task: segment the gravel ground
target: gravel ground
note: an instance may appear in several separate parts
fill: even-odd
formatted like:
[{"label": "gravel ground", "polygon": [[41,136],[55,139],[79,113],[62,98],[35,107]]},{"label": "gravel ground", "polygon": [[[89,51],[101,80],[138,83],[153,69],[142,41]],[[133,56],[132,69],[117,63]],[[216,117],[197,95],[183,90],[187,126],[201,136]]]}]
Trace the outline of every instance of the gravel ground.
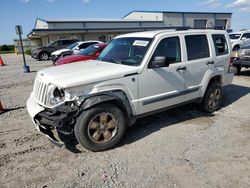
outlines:
[{"label": "gravel ground", "polygon": [[242,75],[234,78],[233,84],[224,88],[223,108],[210,115],[200,112],[196,105],[192,104],[147,117],[140,120],[132,127],[128,129],[122,142],[114,149],[108,151],[93,153],[78,145],[74,148],[62,149],[52,145],[48,140],[35,129],[27,112],[25,105],[33,86],[34,78],[38,70],[52,65],[51,61],[38,62],[26,56],[27,62],[30,66],[32,73],[23,74],[21,55],[1,55],[6,65],[0,68],[0,99],[6,110],[0,116],[0,187],[133,187],[223,187],[233,187],[250,188],[250,74],[250,70],[245,70]]}]

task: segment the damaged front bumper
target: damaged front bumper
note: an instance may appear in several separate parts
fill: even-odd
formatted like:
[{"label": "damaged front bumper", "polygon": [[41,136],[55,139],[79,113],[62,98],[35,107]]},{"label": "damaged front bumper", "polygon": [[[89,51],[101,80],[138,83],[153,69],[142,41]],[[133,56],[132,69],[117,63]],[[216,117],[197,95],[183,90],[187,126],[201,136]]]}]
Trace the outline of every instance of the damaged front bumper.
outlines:
[{"label": "damaged front bumper", "polygon": [[54,144],[59,147],[63,147],[65,143],[66,143],[75,138],[74,135],[74,129],[75,117],[77,113],[78,109],[76,106],[70,107],[72,106],[63,105],[54,109],[48,109],[41,106],[36,102],[32,94],[31,95],[27,102],[27,109],[37,130],[38,130],[44,134],[45,134],[48,139]]}]

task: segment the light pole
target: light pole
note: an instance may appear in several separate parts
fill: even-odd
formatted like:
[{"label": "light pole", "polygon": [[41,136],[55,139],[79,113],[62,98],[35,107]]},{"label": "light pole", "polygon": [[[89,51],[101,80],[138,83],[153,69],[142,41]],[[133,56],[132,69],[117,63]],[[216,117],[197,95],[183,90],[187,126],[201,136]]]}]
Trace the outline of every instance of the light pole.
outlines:
[{"label": "light pole", "polygon": [[23,67],[24,71],[24,73],[26,73],[30,72],[30,68],[26,63],[26,61],[23,47],[22,38],[21,36],[23,33],[21,25],[16,25],[15,30],[16,30],[16,34],[20,36],[19,37],[20,40],[22,53],[24,65]]}]

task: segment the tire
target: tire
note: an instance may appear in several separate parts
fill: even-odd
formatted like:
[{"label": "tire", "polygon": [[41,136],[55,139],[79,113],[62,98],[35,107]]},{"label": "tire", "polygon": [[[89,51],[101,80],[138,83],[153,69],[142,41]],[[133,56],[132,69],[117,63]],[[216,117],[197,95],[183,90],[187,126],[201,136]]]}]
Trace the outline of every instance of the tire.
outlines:
[{"label": "tire", "polygon": [[223,95],[222,90],[221,84],[217,82],[216,82],[209,84],[209,85],[203,98],[201,105],[203,111],[205,112],[212,113],[217,110],[221,107],[222,95]]},{"label": "tire", "polygon": [[237,65],[236,70],[237,68],[236,75],[240,75],[241,73],[241,68],[242,67],[238,66]]},{"label": "tire", "polygon": [[49,59],[49,54],[46,52],[41,52],[39,55],[39,60],[41,61],[45,61]]},{"label": "tire", "polygon": [[113,148],[122,138],[125,132],[126,128],[125,118],[123,112],[119,108],[112,104],[100,104],[93,107],[86,111],[83,111],[78,118],[76,123],[74,129],[75,136],[79,143],[86,148],[92,151],[101,151]]}]

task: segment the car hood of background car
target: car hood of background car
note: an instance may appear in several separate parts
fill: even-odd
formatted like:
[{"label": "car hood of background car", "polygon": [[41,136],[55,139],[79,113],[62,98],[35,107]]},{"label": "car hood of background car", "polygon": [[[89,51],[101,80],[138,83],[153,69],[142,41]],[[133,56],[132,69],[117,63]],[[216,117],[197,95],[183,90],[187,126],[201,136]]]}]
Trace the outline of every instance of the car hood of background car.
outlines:
[{"label": "car hood of background car", "polygon": [[70,49],[59,49],[61,50],[57,50],[52,53],[52,55],[59,55],[64,52],[70,51]]},{"label": "car hood of background car", "polygon": [[102,81],[123,77],[129,74],[134,74],[138,72],[138,67],[125,65],[106,62],[94,60],[89,60],[85,62],[79,62],[58,66],[45,69],[42,70],[37,73],[37,79],[47,83],[50,83],[62,88],[66,88],[83,85],[89,84]]},{"label": "car hood of background car", "polygon": [[59,65],[75,62],[85,60],[93,59],[93,57],[91,56],[75,55],[71,55],[69,56],[68,56],[58,59],[57,64]]}]

